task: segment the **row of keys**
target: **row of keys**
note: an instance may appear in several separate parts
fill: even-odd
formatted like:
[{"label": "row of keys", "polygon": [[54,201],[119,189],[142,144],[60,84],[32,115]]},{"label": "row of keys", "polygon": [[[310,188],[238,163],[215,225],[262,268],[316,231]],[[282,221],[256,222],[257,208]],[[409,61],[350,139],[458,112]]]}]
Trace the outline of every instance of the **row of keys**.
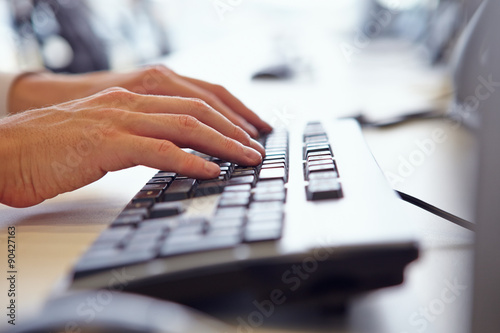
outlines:
[{"label": "row of keys", "polygon": [[339,179],[339,175],[333,153],[326,133],[321,123],[316,122],[312,122],[307,124],[304,132],[303,141],[304,179],[309,182],[306,188],[306,194],[308,200],[339,199],[343,196],[342,188]]},{"label": "row of keys", "polygon": [[[114,221],[111,228],[104,231],[81,259],[75,268],[75,275],[83,275],[99,270],[138,263],[158,258],[203,251],[233,247],[241,243],[248,243],[277,240],[281,238],[284,218],[284,206],[286,199],[286,183],[288,176],[288,136],[286,132],[274,132],[263,140],[267,155],[259,167],[244,167],[197,153],[195,154],[220,165],[221,173],[218,178],[209,180],[196,180],[172,173],[159,171],[140,191]],[[217,207],[212,217],[187,217],[183,215],[184,205],[178,200],[211,194],[220,194]]]}]

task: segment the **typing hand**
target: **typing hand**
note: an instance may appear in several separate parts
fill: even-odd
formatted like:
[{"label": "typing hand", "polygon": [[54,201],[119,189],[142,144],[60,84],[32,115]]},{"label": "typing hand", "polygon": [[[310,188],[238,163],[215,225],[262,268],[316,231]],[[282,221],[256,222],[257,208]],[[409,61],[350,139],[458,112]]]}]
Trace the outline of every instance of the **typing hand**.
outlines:
[{"label": "typing hand", "polygon": [[174,171],[194,178],[214,178],[221,172],[217,165],[185,152],[179,148],[189,147],[202,152],[244,165],[256,165],[261,162],[264,151],[262,146],[241,129],[201,100],[176,97],[142,95],[130,92],[122,88],[111,88],[92,96],[41,109],[26,111],[0,120],[0,154],[2,162],[0,166],[0,202],[15,207],[24,207],[34,205],[59,194],[79,188],[103,177],[107,172],[139,165],[144,165],[163,170]]},{"label": "typing hand", "polygon": [[[111,87],[121,87],[136,93],[143,94],[188,97],[197,98],[203,100],[235,124],[242,128],[253,137],[257,136],[259,132],[270,132],[272,128],[223,87],[199,80],[182,76],[163,66],[152,66],[129,73],[101,72],[79,75],[69,75],[46,73],[41,73],[23,76],[14,85],[11,90],[9,108],[12,113],[18,112],[33,108],[38,108],[88,96]],[[158,110],[159,113],[165,110]]]}]

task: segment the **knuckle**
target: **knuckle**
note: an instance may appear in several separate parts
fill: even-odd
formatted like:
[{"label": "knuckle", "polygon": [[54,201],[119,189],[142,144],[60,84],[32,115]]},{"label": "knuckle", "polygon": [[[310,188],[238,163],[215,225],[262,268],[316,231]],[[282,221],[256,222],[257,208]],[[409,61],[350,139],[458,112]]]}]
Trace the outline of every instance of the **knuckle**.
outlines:
[{"label": "knuckle", "polygon": [[178,118],[180,125],[185,128],[190,129],[192,130],[197,128],[199,125],[199,121],[194,117],[190,115],[179,115]]},{"label": "knuckle", "polygon": [[174,72],[163,65],[151,65],[153,66],[148,66],[144,71],[145,75],[150,77],[157,78],[170,78],[175,74]]},{"label": "knuckle", "polygon": [[124,88],[120,87],[111,87],[103,90],[102,93],[104,95],[108,95],[119,94],[128,92],[128,90]]},{"label": "knuckle", "polygon": [[100,94],[101,99],[105,102],[110,103],[116,102],[131,101],[135,98],[136,94],[135,94],[128,90],[124,88],[120,87],[112,87],[102,91]]},{"label": "knuckle", "polygon": [[162,155],[167,155],[175,149],[175,145],[169,141],[164,140],[160,142],[157,148],[157,152]]},{"label": "knuckle", "polygon": [[148,73],[153,74],[163,74],[169,72],[173,72],[166,67],[166,66],[160,64],[156,64],[154,65],[153,65],[146,67],[145,71]]}]

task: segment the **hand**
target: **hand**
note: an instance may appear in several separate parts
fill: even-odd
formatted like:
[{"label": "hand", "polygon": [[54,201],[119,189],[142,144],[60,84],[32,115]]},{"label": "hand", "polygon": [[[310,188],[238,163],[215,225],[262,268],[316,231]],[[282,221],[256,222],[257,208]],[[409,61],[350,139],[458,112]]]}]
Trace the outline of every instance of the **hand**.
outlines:
[{"label": "hand", "polygon": [[0,166],[0,202],[15,207],[27,207],[41,202],[58,194],[79,188],[104,176],[107,172],[139,165],[144,165],[162,170],[173,171],[194,178],[214,178],[221,172],[217,165],[183,151],[178,147],[187,147],[243,165],[256,165],[262,161],[263,147],[242,130],[201,100],[174,97],[139,95],[120,88],[113,88],[89,97],[45,108],[26,111],[0,120],[0,154],[2,162]]},{"label": "hand", "polygon": [[77,75],[69,75],[46,73],[33,74],[24,76],[17,80],[11,90],[9,101],[9,109],[12,114],[29,109],[38,108],[88,96],[111,87],[121,87],[133,92],[144,94],[186,97],[197,98],[203,100],[235,124],[242,128],[253,137],[257,137],[259,131],[266,133],[272,130],[271,126],[265,122],[223,87],[203,81],[181,76],[163,66],[153,66],[129,73],[99,72]]}]

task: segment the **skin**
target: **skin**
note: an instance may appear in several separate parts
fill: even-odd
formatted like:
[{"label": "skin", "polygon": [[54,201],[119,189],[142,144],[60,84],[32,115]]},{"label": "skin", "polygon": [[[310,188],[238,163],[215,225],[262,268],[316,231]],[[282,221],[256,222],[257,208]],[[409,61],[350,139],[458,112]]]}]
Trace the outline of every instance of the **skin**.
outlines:
[{"label": "skin", "polygon": [[73,76],[43,73],[25,76],[18,80],[11,89],[9,107],[12,115],[0,120],[0,155],[5,162],[0,164],[0,202],[13,207],[28,207],[42,202],[59,194],[77,189],[101,178],[108,172],[140,165],[176,172],[195,178],[207,179],[216,177],[221,171],[218,166],[199,157],[184,152],[181,148],[189,148],[243,165],[256,165],[260,163],[265,152],[262,146],[249,136],[262,132],[270,131],[271,127],[257,116],[223,88],[206,82],[179,76],[164,67],[155,67],[125,74],[105,72]]},{"label": "skin", "polygon": [[26,76],[16,82],[11,89],[11,95],[9,101],[9,112],[15,113],[30,109],[43,107],[89,96],[111,87],[121,87],[133,92],[141,94],[173,96],[201,99],[218,111],[236,125],[241,127],[255,139],[260,132],[270,132],[273,128],[261,119],[222,86],[191,78],[181,76],[164,66],[158,65],[127,73],[98,72],[78,75],[67,75],[48,73],[42,73]]}]

